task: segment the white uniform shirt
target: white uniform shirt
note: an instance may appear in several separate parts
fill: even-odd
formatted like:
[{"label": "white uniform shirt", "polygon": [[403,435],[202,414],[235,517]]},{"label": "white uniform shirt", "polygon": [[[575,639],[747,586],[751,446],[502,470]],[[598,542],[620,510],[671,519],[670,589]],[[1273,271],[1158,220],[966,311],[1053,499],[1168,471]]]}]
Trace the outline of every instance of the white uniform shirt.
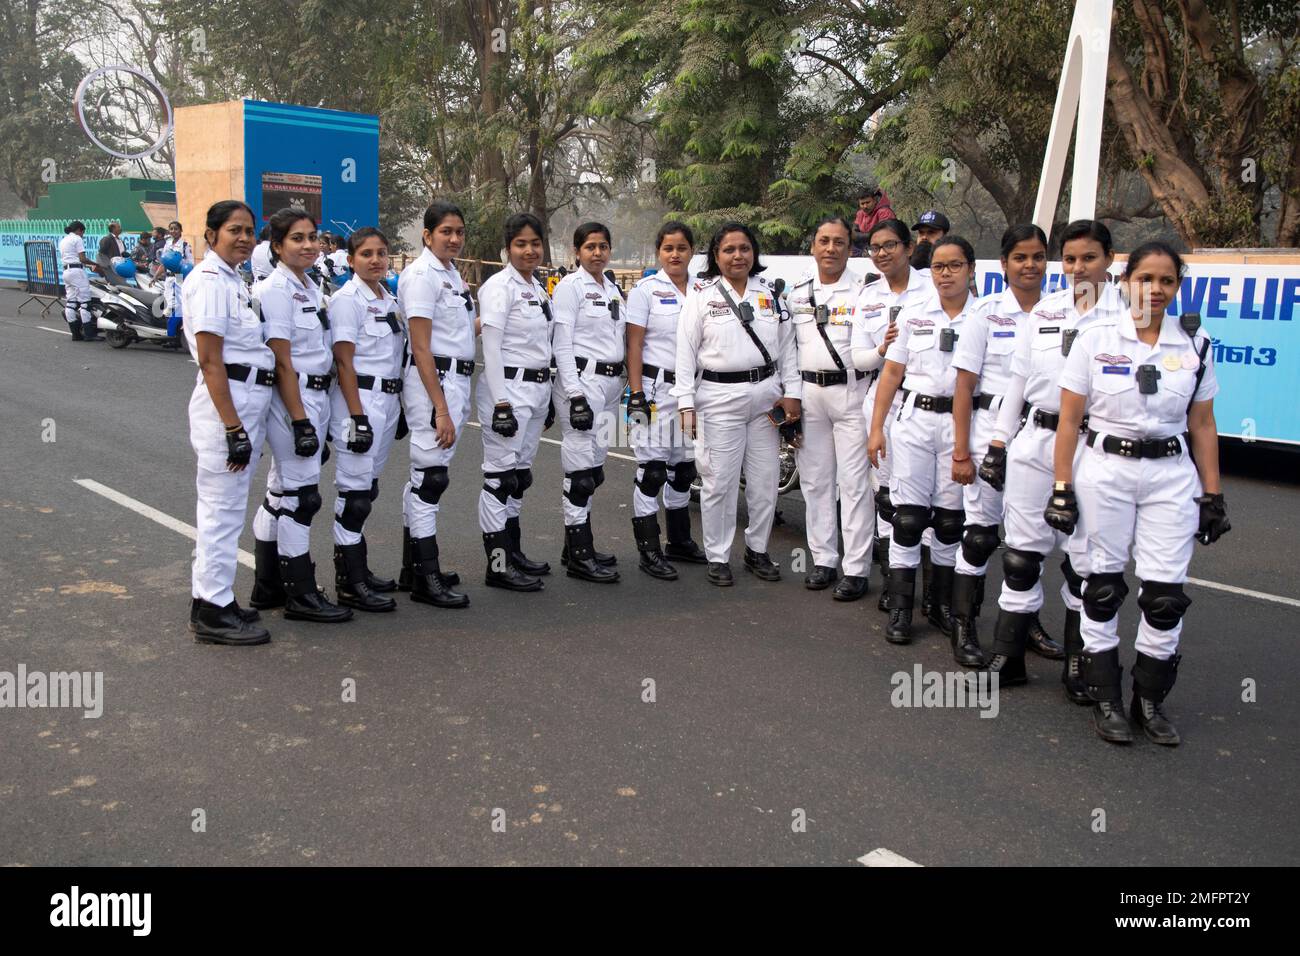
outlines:
[{"label": "white uniform shirt", "polygon": [[785,397],[799,399],[802,393],[802,381],[799,375],[797,353],[792,323],[780,317],[779,304],[769,282],[760,275],[748,276],[745,296],[739,297],[727,281],[719,276],[693,281],[679,319],[677,356],[675,365],[676,381],[672,391],[682,409],[693,409],[697,374],[704,370],[719,372],[737,372],[763,366],[765,360],[724,296],[729,296],[738,308],[746,301],[753,307],[754,319],[750,326],[776,364]]},{"label": "white uniform shirt", "polygon": [[329,312],[333,341],[355,343],[353,366],[357,373],[387,379],[401,379],[406,333],[397,308],[397,300],[381,285],[378,297],[359,277],[354,276],[330,299]]},{"label": "white uniform shirt", "polygon": [[1076,308],[1072,288],[1064,288],[1042,298],[1032,310],[1012,361],[1012,374],[1025,377],[1024,401],[1035,407],[1054,414],[1060,411],[1060,375],[1066,361],[1063,344],[1069,337],[1070,330],[1079,330],[1095,321],[1110,322],[1118,321],[1128,310],[1114,284],[1107,284],[1095,306],[1082,316]]},{"label": "white uniform shirt", "polygon": [[826,286],[815,273],[795,284],[788,297],[796,338],[799,369],[813,371],[835,371],[839,369],[829,351],[816,322],[815,307],[826,307],[828,317],[823,329],[846,369],[852,369],[851,338],[854,330],[857,304],[863,286],[862,279],[847,268],[836,282]]},{"label": "white uniform shirt", "polygon": [[627,323],[645,328],[646,332],[642,352],[642,363],[673,371],[676,360],[676,345],[678,321],[687,293],[682,293],[662,269],[639,280],[629,294],[627,304]]},{"label": "white uniform shirt", "polygon": [[264,342],[262,321],[254,310],[250,292],[236,271],[213,251],[209,250],[203,259],[185,279],[182,288],[182,313],[184,317],[184,332],[191,356],[198,361],[196,333],[207,332],[223,338],[223,361],[228,364],[244,364],[256,368],[269,370],[275,367],[274,355]]},{"label": "white uniform shirt", "polygon": [[963,330],[954,354],[953,365],[958,369],[974,373],[978,378],[975,394],[1005,396],[1012,374],[1012,366],[1015,352],[1028,324],[1028,314],[1022,310],[1012,290],[1008,289],[980,299],[973,315]]},{"label": "white uniform shirt", "polygon": [[[1209,400],[1219,392],[1210,349],[1206,349],[1205,370],[1199,389],[1195,387],[1200,351],[1209,343],[1204,329],[1197,332],[1194,342],[1182,329],[1176,317],[1163,316],[1157,342],[1152,346],[1139,341],[1132,313],[1126,310],[1118,319],[1088,322],[1079,332],[1061,373],[1060,386],[1085,397],[1090,429],[1131,439],[1171,437],[1187,430],[1187,412],[1195,388],[1195,401]],[[1159,372],[1155,394],[1140,394],[1138,367],[1152,364]]]},{"label": "white uniform shirt", "polygon": [[550,301],[542,287],[534,278],[526,278],[511,265],[507,264],[480,286],[478,299],[481,311],[481,321],[484,326],[501,330],[503,335],[501,353],[504,366],[534,369],[549,368],[551,359],[551,338],[550,323],[543,307],[550,308]]},{"label": "white uniform shirt", "polygon": [[349,269],[348,260],[348,253],[345,247],[332,252],[328,257],[333,269],[333,274],[340,276],[346,275]]},{"label": "white uniform shirt", "polygon": [[58,243],[62,265],[81,264],[81,257],[85,250],[83,237],[75,233],[67,233]]},{"label": "white uniform shirt", "polygon": [[[955,390],[956,372],[953,361],[959,341],[972,319],[979,301],[969,294],[961,313],[950,319],[941,304],[936,291],[927,300],[909,305],[898,317],[898,336],[886,353],[886,359],[906,365],[906,387],[909,391],[932,396],[952,396]],[[944,330],[950,327],[956,335],[952,351],[943,351],[941,347]]]},{"label": "white uniform shirt", "polygon": [[934,288],[927,272],[909,268],[908,284],[903,291],[896,294],[891,290],[888,279],[883,276],[862,287],[855,312],[851,340],[851,349],[871,349],[878,350],[884,339],[888,326],[890,309],[895,306],[906,307],[916,302],[924,300],[933,294]]},{"label": "white uniform shirt", "polygon": [[583,267],[561,279],[554,289],[552,300],[554,323],[552,333],[557,372],[562,391],[572,397],[583,394],[578,382],[578,370],[574,361],[578,356],[596,362],[623,362],[625,355],[625,306],[619,288],[604,276],[595,277]]},{"label": "white uniform shirt", "polygon": [[183,238],[178,241],[169,235],[165,240],[162,252],[164,254],[169,251],[176,250],[181,254],[182,259],[182,263],[187,262],[191,263],[195,262],[191,245]]},{"label": "white uniform shirt", "polygon": [[328,374],[333,364],[331,335],[321,320],[323,315],[320,292],[314,284],[305,285],[281,262],[269,277],[255,284],[252,291],[253,296],[259,303],[267,340],[282,339],[290,342],[292,364],[296,372],[314,375]]},{"label": "white uniform shirt", "polygon": [[447,267],[426,247],[418,258],[400,273],[398,281],[398,300],[402,311],[408,320],[418,317],[432,320],[432,329],[430,343],[431,352],[436,356],[462,360],[474,360],[476,352],[473,301],[464,282],[457,269]]},{"label": "white uniform shirt", "polygon": [[269,239],[260,242],[255,246],[250,258],[250,266],[255,282],[268,277],[275,268],[271,261],[270,244]]}]

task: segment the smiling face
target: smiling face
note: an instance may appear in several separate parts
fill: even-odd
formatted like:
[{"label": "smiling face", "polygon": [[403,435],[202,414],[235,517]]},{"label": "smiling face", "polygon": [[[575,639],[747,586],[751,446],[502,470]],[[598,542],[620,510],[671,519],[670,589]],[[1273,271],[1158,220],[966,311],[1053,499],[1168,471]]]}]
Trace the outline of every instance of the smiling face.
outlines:
[{"label": "smiling face", "polygon": [[348,256],[349,267],[364,281],[371,283],[378,283],[386,276],[389,266],[388,248],[386,243],[377,236],[370,236],[363,240],[361,246]]},{"label": "smiling face", "polygon": [[719,243],[716,258],[721,274],[733,282],[743,282],[749,275],[754,264],[754,254],[753,247],[745,233],[738,230],[733,230],[723,235]]},{"label": "smiling face", "polygon": [[424,230],[423,235],[424,245],[428,247],[434,256],[446,263],[459,256],[464,246],[466,229],[462,218],[454,214],[448,214],[442,218],[432,230]]},{"label": "smiling face", "polygon": [[874,267],[890,280],[896,280],[905,275],[910,266],[910,257],[915,247],[911,244],[904,244],[891,227],[874,230],[869,240],[868,251]]},{"label": "smiling face", "polygon": [[815,234],[811,246],[812,254],[818,266],[821,279],[835,281],[844,271],[848,262],[851,238],[842,223],[831,222],[820,225]]},{"label": "smiling face", "polygon": [[610,246],[609,239],[601,232],[597,231],[592,233],[585,238],[580,246],[574,247],[580,266],[594,276],[600,276],[610,261]]},{"label": "smiling face", "polygon": [[1096,302],[1109,279],[1108,271],[1113,261],[1113,254],[1106,252],[1100,242],[1088,236],[1067,241],[1062,247],[1062,268],[1069,278],[1077,302],[1086,303],[1089,307]]},{"label": "smiling face", "polygon": [[1035,237],[1017,243],[1008,255],[1002,258],[1002,267],[1012,288],[1027,292],[1040,289],[1046,267],[1047,253],[1045,246]]},{"label": "smiling face", "polygon": [[273,244],[272,248],[279,260],[284,262],[290,269],[298,273],[303,272],[315,262],[320,250],[316,226],[310,218],[304,217],[292,224],[283,241]]},{"label": "smiling face", "polygon": [[178,222],[174,222],[169,225],[168,230],[169,234],[175,241],[179,242],[182,237],[182,227]]},{"label": "smiling face", "polygon": [[685,278],[693,251],[684,234],[680,232],[670,233],[664,237],[657,251],[658,263],[668,277],[675,281]]},{"label": "smiling face", "polygon": [[508,250],[508,257],[511,265],[524,276],[529,276],[542,263],[543,251],[542,239],[531,226],[524,226],[520,233],[511,240]]},{"label": "smiling face", "polygon": [[1153,253],[1143,257],[1122,282],[1137,326],[1144,327],[1163,314],[1178,292],[1180,280],[1175,262],[1165,253]]},{"label": "smiling face", "polygon": [[233,267],[245,261],[250,257],[256,241],[256,233],[251,215],[244,209],[238,208],[230,215],[217,231],[207,231],[207,239],[214,252]]}]

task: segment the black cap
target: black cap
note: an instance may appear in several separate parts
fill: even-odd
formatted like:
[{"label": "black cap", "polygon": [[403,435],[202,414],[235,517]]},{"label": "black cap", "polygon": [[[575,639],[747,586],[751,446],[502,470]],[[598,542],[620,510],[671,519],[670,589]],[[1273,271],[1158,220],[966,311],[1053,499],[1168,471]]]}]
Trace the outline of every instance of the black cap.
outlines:
[{"label": "black cap", "polygon": [[924,227],[937,228],[946,233],[951,230],[951,224],[947,217],[941,212],[937,210],[932,209],[926,211],[919,216],[917,221],[911,228],[915,230]]}]

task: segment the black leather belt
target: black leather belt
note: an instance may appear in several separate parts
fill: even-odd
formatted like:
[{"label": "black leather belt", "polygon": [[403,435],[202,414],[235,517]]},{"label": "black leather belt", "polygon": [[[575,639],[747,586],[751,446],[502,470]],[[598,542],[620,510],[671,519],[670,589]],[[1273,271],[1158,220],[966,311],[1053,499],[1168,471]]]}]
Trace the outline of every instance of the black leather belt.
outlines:
[{"label": "black leather belt", "polygon": [[71,263],[69,264],[64,264],[63,267],[65,270],[70,269],[81,269],[84,267],[83,264],[77,263]]},{"label": "black leather belt", "polygon": [[982,394],[976,397],[975,402],[976,407],[980,409],[987,410],[991,408],[993,404],[1000,396],[993,394]]},{"label": "black leather belt", "polygon": [[402,390],[402,379],[377,379],[372,375],[364,375],[358,374],[356,377],[358,388],[373,389],[378,380],[382,393],[393,394],[399,394]]},{"label": "black leather belt", "polygon": [[[454,360],[456,372],[463,376],[472,376],[474,370],[475,364],[473,360],[458,360]],[[439,371],[446,372],[452,368],[453,360],[449,357],[439,356],[435,355],[434,360],[435,366]]]},{"label": "black leather belt", "polygon": [[[622,374],[624,367],[624,362],[606,362],[596,361],[594,364],[594,372],[598,375],[608,377],[616,377]],[[579,371],[585,370],[589,364],[591,364],[590,360],[584,357],[575,357],[575,363]]]},{"label": "black leather belt", "polygon": [[721,372],[705,369],[701,373],[702,380],[725,384],[744,383],[758,383],[772,376],[775,372],[775,364],[771,363],[766,365],[752,368],[747,370],[731,372]]},{"label": "black leather belt", "polygon": [[[953,408],[953,399],[949,396],[931,396],[917,393],[913,407],[926,411],[938,413],[951,413]],[[905,401],[912,394],[909,390],[903,389],[903,396]]]},{"label": "black leather belt", "polygon": [[676,380],[675,371],[669,369],[665,369],[649,364],[642,364],[642,373],[643,377],[647,377],[655,378],[662,372],[665,383],[670,384],[675,384]]},{"label": "black leather belt", "polygon": [[[1180,435],[1163,438],[1130,439],[1108,434],[1102,439],[1102,447],[1105,452],[1123,457],[1154,459],[1179,456],[1183,447]],[[1093,448],[1100,433],[1090,429],[1087,433],[1087,445]]]},{"label": "black leather belt", "polygon": [[311,374],[305,374],[305,388],[311,390],[326,391],[330,388],[332,381],[332,375],[328,374],[321,375]]},{"label": "black leather belt", "polygon": [[[1041,409],[1033,407],[1028,401],[1022,404],[1021,417],[1028,417],[1035,426],[1056,432],[1059,425],[1060,417],[1058,413],[1051,413]],[[1084,415],[1079,431],[1083,432],[1087,430],[1088,416]]]},{"label": "black leather belt", "polygon": [[[800,372],[802,380],[807,383],[816,384],[823,387],[848,384],[848,370],[817,371],[805,370]],[[867,373],[860,370],[854,370],[856,380],[860,381],[866,377]]]},{"label": "black leather belt", "polygon": [[524,381],[536,383],[545,383],[549,381],[550,377],[550,369],[531,369],[507,366],[503,369],[505,377],[509,379],[514,379],[518,373],[522,372],[520,378]]},{"label": "black leather belt", "polygon": [[275,370],[257,369],[245,364],[226,364],[225,369],[228,377],[247,383],[250,377],[256,372],[253,384],[267,386],[273,386],[276,380]]}]

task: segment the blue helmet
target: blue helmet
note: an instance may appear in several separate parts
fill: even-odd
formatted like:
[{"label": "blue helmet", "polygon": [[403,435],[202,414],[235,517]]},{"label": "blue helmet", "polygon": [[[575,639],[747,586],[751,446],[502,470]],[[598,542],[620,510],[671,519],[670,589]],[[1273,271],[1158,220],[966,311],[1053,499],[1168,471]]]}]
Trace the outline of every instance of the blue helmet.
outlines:
[{"label": "blue helmet", "polygon": [[123,279],[134,279],[138,271],[133,260],[126,258],[115,258],[113,262],[114,271]]},{"label": "blue helmet", "polygon": [[390,273],[384,280],[385,284],[393,295],[396,295],[398,291],[398,275],[395,273]]},{"label": "blue helmet", "polygon": [[168,251],[161,256],[159,260],[168,273],[176,273],[180,271],[183,263],[183,257],[179,251],[174,249]]},{"label": "blue helmet", "polygon": [[186,261],[181,264],[180,271],[182,278],[187,277],[194,268],[194,263]]}]

